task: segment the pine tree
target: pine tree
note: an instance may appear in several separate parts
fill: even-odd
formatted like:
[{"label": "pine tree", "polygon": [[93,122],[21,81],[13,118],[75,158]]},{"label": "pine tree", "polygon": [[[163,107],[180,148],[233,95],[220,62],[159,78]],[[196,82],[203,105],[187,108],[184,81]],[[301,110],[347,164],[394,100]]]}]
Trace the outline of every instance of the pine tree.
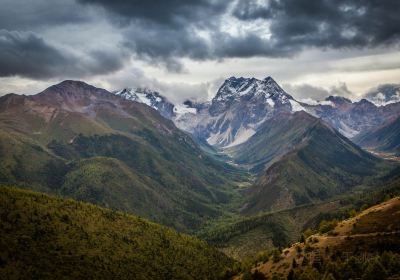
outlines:
[{"label": "pine tree", "polygon": [[377,259],[373,259],[368,265],[364,272],[363,277],[362,275],[362,280],[377,280],[386,279],[387,275],[387,273],[383,266],[382,265]]}]

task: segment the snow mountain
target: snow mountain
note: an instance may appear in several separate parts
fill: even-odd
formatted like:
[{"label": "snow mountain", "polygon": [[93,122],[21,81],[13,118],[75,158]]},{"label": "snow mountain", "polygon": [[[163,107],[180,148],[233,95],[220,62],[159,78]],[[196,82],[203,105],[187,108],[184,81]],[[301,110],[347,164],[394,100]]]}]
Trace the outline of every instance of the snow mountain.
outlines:
[{"label": "snow mountain", "polygon": [[[231,77],[225,80],[212,100],[207,102],[195,102],[188,100],[181,104],[173,104],[157,92],[147,89],[124,89],[113,93],[126,99],[143,103],[159,111],[161,115],[172,120],[178,128],[190,133],[199,140],[215,147],[226,149],[242,144],[251,138],[260,128],[262,124],[276,116],[286,116],[299,111],[303,111],[324,121],[348,138],[353,138],[361,133],[380,127],[389,120],[400,116],[400,105],[399,88],[394,85],[379,86],[376,92],[370,92],[365,99],[355,102],[340,96],[330,96],[321,101],[298,101],[283,89],[279,85],[272,77],[268,76],[264,79],[237,77]],[[376,99],[383,96],[383,101],[378,105]]]},{"label": "snow mountain", "polygon": [[145,104],[159,111],[162,116],[166,118],[171,119],[174,115],[174,105],[168,101],[165,97],[159,94],[159,92],[151,90],[147,88],[140,88],[134,89],[126,88],[121,90],[113,92],[114,94],[123,98],[127,100],[133,101]]},{"label": "snow mountain", "polygon": [[343,135],[351,139],[360,134],[370,130],[373,130],[387,122],[387,120],[395,118],[400,115],[400,102],[393,103],[382,106],[378,106],[366,99],[354,102],[346,98],[338,96],[330,96],[325,99],[325,102],[329,101],[329,104],[315,104],[317,105],[304,104],[305,111],[314,116],[323,120],[329,124]]},{"label": "snow mountain", "polygon": [[191,133],[200,139],[208,142],[208,144],[221,148],[226,148],[240,144],[248,140],[251,136],[255,134],[259,126],[264,122],[279,112],[294,112],[304,110],[302,103],[295,100],[292,96],[287,93],[270,77],[260,80],[255,78],[231,77],[224,82],[211,102],[200,104],[187,104],[196,108],[196,114],[187,114],[175,120],[175,124],[180,128]]}]

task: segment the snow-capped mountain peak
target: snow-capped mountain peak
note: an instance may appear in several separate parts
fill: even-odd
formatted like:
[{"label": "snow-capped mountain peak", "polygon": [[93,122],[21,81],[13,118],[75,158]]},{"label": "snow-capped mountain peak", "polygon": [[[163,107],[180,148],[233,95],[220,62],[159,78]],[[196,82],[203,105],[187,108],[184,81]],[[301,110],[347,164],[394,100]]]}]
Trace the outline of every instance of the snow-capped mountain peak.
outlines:
[{"label": "snow-capped mountain peak", "polygon": [[262,80],[260,80],[255,78],[231,77],[225,81],[218,91],[215,97],[213,98],[213,102],[229,101],[243,97],[247,97],[251,98],[254,96],[261,96],[266,99],[275,97],[276,98],[280,98],[284,101],[288,102],[287,99],[294,99],[289,95],[269,76]]},{"label": "snow-capped mountain peak", "polygon": [[[189,126],[185,124],[184,128],[206,139],[209,144],[226,148],[241,144],[254,135],[261,124],[279,112],[292,112],[305,110],[301,103],[296,100],[279,86],[272,77],[269,76],[261,80],[256,78],[232,77],[225,80],[212,100],[210,105],[203,109],[200,109]],[[176,124],[180,126],[182,122]]]},{"label": "snow-capped mountain peak", "polygon": [[226,79],[210,102],[198,102],[186,101],[182,104],[172,104],[157,92],[147,89],[124,89],[114,93],[129,100],[146,104],[157,110],[165,117],[173,120],[176,126],[192,134],[203,141],[220,148],[231,148],[245,142],[255,134],[263,124],[279,114],[283,117],[298,111],[304,111],[318,118],[322,119],[347,137],[353,137],[362,131],[379,125],[384,118],[383,114],[398,116],[398,107],[394,104],[384,110],[374,105],[379,101],[384,104],[395,103],[400,99],[399,85],[381,86],[357,103],[341,96],[330,96],[321,101],[307,100],[297,100],[280,87],[272,77],[268,76],[262,80],[254,78],[232,77]]},{"label": "snow-capped mountain peak", "polygon": [[235,103],[241,103],[239,102],[250,103],[255,106],[262,106],[259,104],[265,104],[266,107],[273,108],[278,107],[280,108],[285,107],[289,110],[294,111],[302,110],[300,103],[296,101],[293,97],[284,91],[276,82],[272,77],[269,76],[262,80],[260,80],[255,78],[231,77],[225,81],[219,89],[216,95],[212,100],[212,104],[210,108],[210,114],[215,115],[225,111]]},{"label": "snow-capped mountain peak", "polygon": [[130,88],[126,88],[121,90],[113,92],[114,94],[128,100],[137,102],[145,104],[159,111],[161,115],[167,118],[172,118],[174,114],[174,105],[168,101],[165,97],[161,95],[156,91],[151,90],[147,88],[138,88],[134,89]]}]

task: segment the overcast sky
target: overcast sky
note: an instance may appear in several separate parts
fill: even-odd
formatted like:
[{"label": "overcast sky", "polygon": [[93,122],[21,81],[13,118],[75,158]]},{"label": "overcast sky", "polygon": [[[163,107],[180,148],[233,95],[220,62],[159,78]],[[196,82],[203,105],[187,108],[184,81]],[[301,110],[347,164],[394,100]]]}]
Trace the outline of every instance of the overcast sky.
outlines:
[{"label": "overcast sky", "polygon": [[160,91],[173,101],[180,101],[186,98],[206,99],[212,97],[223,80],[231,76],[239,76],[263,78],[270,75],[290,93],[300,99],[308,98],[321,99],[330,94],[338,94],[357,99],[370,88],[387,83],[400,83],[400,0],[239,0],[235,1],[215,0],[52,0],[0,0],[0,95],[11,92],[29,94],[37,93],[48,86],[66,79],[78,79],[111,90],[127,87],[146,86]]}]

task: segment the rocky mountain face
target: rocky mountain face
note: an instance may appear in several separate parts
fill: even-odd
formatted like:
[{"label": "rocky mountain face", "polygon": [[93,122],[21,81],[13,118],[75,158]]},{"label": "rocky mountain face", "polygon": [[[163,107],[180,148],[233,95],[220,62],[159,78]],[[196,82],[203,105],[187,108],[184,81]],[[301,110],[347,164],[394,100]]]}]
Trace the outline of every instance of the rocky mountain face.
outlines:
[{"label": "rocky mountain face", "polygon": [[362,99],[357,102],[353,102],[350,100],[343,97],[331,96],[325,99],[324,105],[320,104],[314,105],[303,104],[305,111],[324,120],[341,133],[348,138],[352,138],[361,133],[378,127],[384,124],[388,120],[400,115],[400,103],[391,103],[384,106],[378,106],[366,99]]},{"label": "rocky mountain face", "polygon": [[284,112],[292,113],[298,111],[304,111],[323,120],[348,138],[352,138],[362,132],[373,130],[387,122],[387,120],[400,116],[400,102],[395,102],[397,94],[395,88],[387,89],[386,95],[389,101],[382,106],[378,106],[370,100],[365,99],[355,102],[341,96],[329,96],[325,100],[311,104],[299,102],[286,92],[270,77],[260,80],[253,78],[239,78],[231,77],[224,82],[211,102],[198,104],[187,103],[188,107],[192,108],[193,112],[182,114],[177,118],[173,118],[176,125],[180,128],[191,133],[201,140],[206,141],[211,145],[220,148],[229,148],[245,142],[256,133],[263,123],[277,114]]},{"label": "rocky mountain face", "polygon": [[346,137],[351,138],[367,131],[374,130],[383,125],[389,120],[400,116],[399,85],[386,85],[378,87],[376,91],[371,91],[361,101],[353,102],[349,99],[338,96],[329,96],[324,100],[310,104],[298,101],[285,91],[270,77],[260,80],[255,78],[229,77],[221,86],[213,99],[209,102],[198,103],[189,100],[181,104],[172,104],[157,92],[146,89],[131,90],[126,89],[113,93],[126,99],[143,103],[157,110],[165,117],[173,120],[177,127],[190,133],[199,140],[217,148],[226,149],[244,143],[254,135],[265,121],[282,112],[293,113],[299,111],[304,111],[325,121]]}]

